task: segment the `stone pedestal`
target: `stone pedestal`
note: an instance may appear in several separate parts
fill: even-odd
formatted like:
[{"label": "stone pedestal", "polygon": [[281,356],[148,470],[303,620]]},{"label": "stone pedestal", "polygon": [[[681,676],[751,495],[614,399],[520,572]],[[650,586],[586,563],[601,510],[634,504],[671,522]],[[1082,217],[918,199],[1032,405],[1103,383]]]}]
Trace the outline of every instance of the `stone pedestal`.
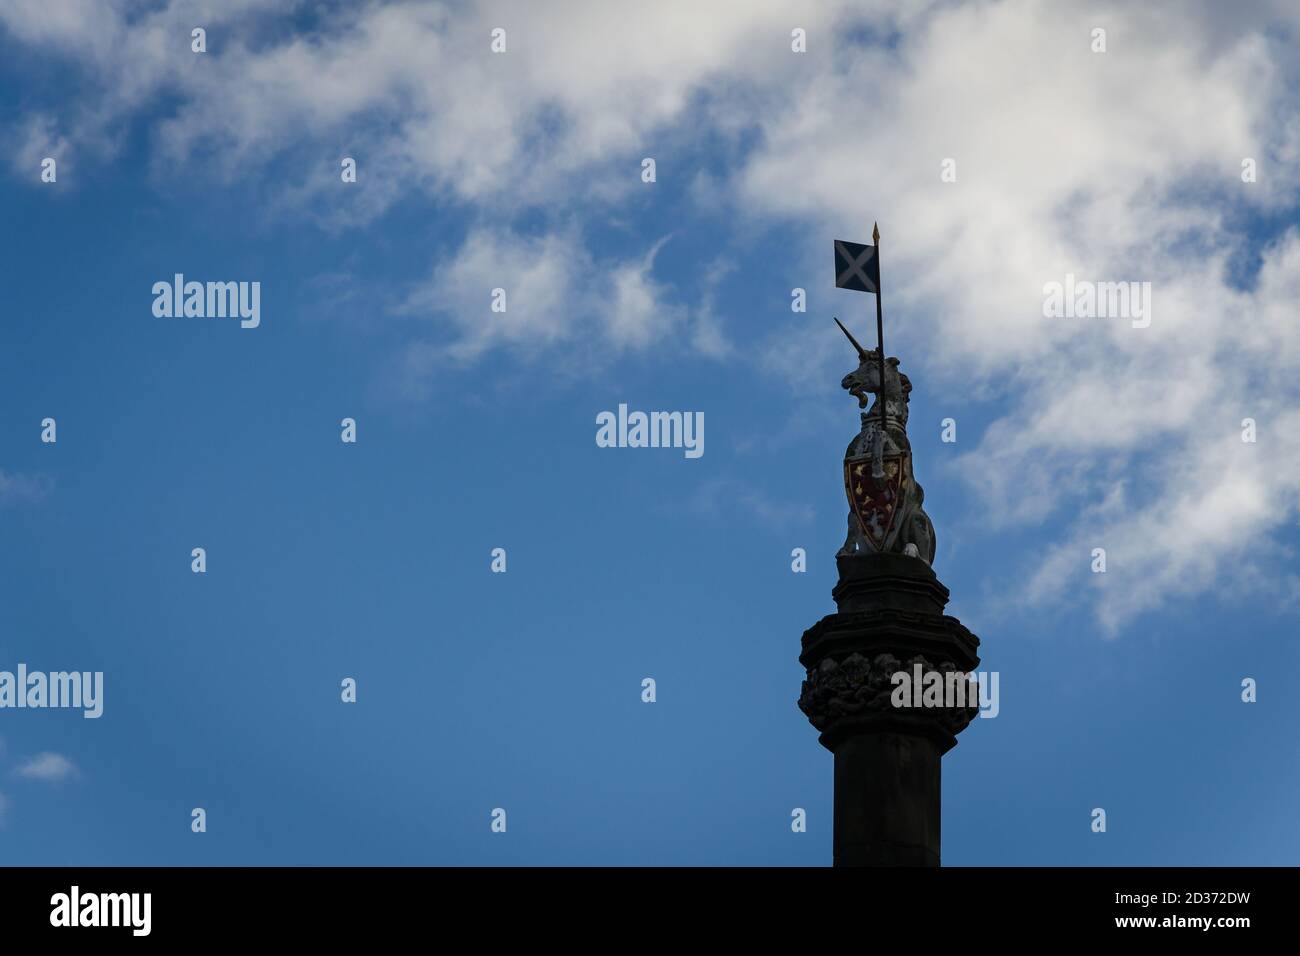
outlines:
[{"label": "stone pedestal", "polygon": [[941,757],[958,742],[956,737],[979,711],[974,701],[963,707],[895,707],[893,674],[903,671],[970,673],[978,667],[978,639],[956,619],[943,613],[950,593],[924,561],[904,555],[888,553],[838,556],[839,580],[832,593],[839,612],[824,617],[803,634],[800,662],[808,670],[798,705],[821,734],[819,741],[834,753],[834,862],[836,866],[936,866],[940,865]]}]

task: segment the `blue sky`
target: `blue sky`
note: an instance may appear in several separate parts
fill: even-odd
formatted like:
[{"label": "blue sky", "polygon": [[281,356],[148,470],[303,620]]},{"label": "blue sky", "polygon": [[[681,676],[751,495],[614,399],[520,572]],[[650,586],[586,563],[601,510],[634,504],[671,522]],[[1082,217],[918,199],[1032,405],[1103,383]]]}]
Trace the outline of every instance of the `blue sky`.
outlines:
[{"label": "blue sky", "polygon": [[[0,710],[0,861],[17,864],[828,864],[831,856],[831,759],[798,709],[800,633],[827,612],[846,512],[838,465],[858,413],[837,382],[855,364],[830,315],[868,335],[871,299],[832,289],[830,239],[865,240],[880,219],[887,341],[913,382],[910,433],[953,612],[982,638],[982,669],[1000,672],[1000,715],[975,722],[944,761],[945,864],[1295,864],[1294,707],[1300,433],[1294,291],[1300,289],[1295,14],[1263,3],[1227,24],[1210,4],[1067,16],[1040,4],[828,4],[811,17],[759,2],[706,14],[670,4],[627,18],[574,2],[541,19],[525,5],[376,5],[283,13],[245,4],[15,4],[0,15],[4,310],[0,338],[0,669],[104,671],[104,713]],[[1041,287],[1065,274],[1154,283],[1153,324],[1044,318]],[[196,279],[261,281],[261,323],[152,316],[151,285],[178,272]],[[705,412],[705,451],[597,448],[595,417],[618,407]],[[1088,50],[1095,18],[1108,26],[1109,53]],[[205,22],[209,52],[190,53],[189,28]],[[508,53],[487,50],[494,25],[508,28]],[[339,181],[340,157],[357,158],[358,183]],[[1242,417],[1259,421],[1258,443],[1239,442]],[[1089,573],[1095,546],[1108,548],[1108,573]],[[1260,181],[1240,182],[1245,156],[1259,158]],[[492,808],[507,809],[508,833],[489,832]],[[190,832],[191,808],[207,809],[208,833]],[[808,809],[808,833],[790,832],[793,807]],[[58,182],[39,181],[43,157],[58,159]],[[1259,680],[1258,703],[1239,700],[1245,676]],[[797,26],[809,30],[808,54],[788,49]],[[808,550],[807,574],[790,572],[793,547]],[[44,417],[58,420],[57,444],[39,441]],[[193,547],[207,549],[208,572],[190,573]],[[346,416],[359,423],[355,446],[338,440]],[[508,550],[508,573],[489,572],[495,547]],[[510,296],[504,316],[488,309],[495,286]],[[359,702],[340,703],[339,681],[351,676]],[[940,442],[942,418],[957,419],[957,443]],[[1106,808],[1108,832],[1090,832],[1092,808]],[[794,287],[808,289],[808,312],[790,311]],[[938,177],[945,157],[957,158],[957,183]],[[640,702],[645,676],[657,680],[658,701]]]}]

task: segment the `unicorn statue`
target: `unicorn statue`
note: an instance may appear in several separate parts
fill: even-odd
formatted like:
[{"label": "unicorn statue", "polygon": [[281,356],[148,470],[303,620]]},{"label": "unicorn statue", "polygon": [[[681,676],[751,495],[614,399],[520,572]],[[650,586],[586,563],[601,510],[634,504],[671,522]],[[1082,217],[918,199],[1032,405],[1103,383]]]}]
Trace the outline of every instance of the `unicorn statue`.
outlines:
[{"label": "unicorn statue", "polygon": [[[861,430],[846,449],[844,464],[845,490],[850,505],[847,538],[838,556],[870,555],[877,553],[900,553],[932,563],[935,552],[935,530],[923,508],[924,492],[913,476],[911,451],[906,429],[911,382],[899,369],[899,358],[889,356],[883,364],[883,383],[879,349],[864,350],[838,319],[834,320],[859,354],[858,369],[844,376],[840,386],[859,400]],[[876,400],[867,408],[872,395]]]}]

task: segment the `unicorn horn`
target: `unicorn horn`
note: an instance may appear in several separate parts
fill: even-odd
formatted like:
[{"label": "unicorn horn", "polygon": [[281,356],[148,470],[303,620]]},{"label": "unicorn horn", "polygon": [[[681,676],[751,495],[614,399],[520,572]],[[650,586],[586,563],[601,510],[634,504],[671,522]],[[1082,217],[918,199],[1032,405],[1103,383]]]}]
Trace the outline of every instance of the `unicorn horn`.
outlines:
[{"label": "unicorn horn", "polygon": [[861,360],[866,360],[868,355],[843,324],[842,325],[836,316],[834,320],[855,348]]}]

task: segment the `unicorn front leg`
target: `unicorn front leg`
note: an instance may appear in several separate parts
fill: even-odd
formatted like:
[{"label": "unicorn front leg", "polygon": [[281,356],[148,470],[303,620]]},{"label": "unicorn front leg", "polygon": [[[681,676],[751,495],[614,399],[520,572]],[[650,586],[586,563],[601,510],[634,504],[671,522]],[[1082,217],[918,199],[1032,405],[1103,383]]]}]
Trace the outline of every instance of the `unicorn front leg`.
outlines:
[{"label": "unicorn front leg", "polygon": [[836,555],[853,555],[862,550],[865,543],[862,534],[860,524],[855,513],[851,509],[848,514],[848,529],[845,544]]}]

